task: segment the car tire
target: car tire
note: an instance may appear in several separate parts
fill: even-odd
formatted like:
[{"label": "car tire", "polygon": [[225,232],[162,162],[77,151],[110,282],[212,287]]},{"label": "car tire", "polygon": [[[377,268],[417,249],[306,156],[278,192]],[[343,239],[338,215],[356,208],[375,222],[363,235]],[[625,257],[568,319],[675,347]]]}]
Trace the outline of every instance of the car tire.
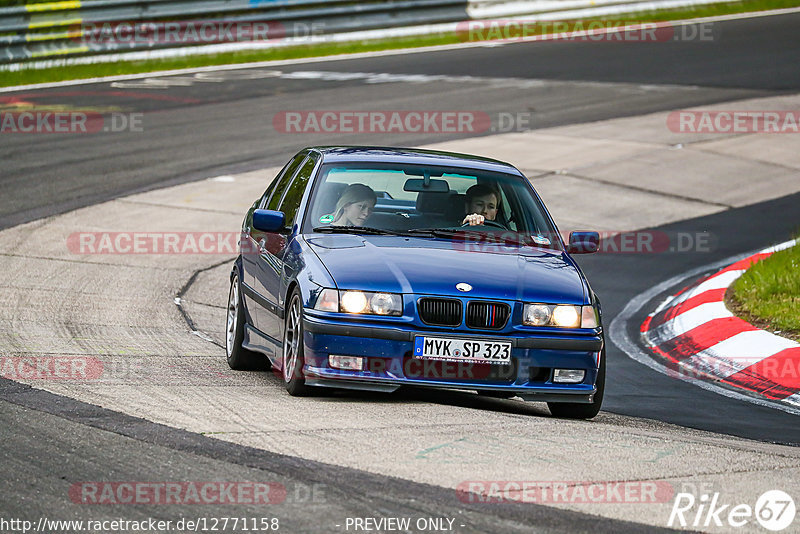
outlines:
[{"label": "car tire", "polygon": [[292,292],[285,310],[285,321],[283,339],[283,369],[282,374],[287,391],[293,396],[308,396],[311,392],[309,386],[306,386],[303,374],[304,360],[303,321],[303,306],[300,292],[295,288]]},{"label": "car tire", "polygon": [[597,392],[595,393],[594,400],[591,404],[579,403],[559,403],[555,402],[547,403],[550,411],[553,416],[558,418],[579,419],[590,419],[596,416],[600,411],[603,400],[605,383],[606,367],[606,360],[605,349],[602,350],[600,366],[596,383]]},{"label": "car tire", "polygon": [[226,334],[226,356],[229,367],[235,370],[263,370],[269,368],[269,362],[265,355],[243,348],[245,316],[239,281],[238,269],[232,276],[227,309]]}]

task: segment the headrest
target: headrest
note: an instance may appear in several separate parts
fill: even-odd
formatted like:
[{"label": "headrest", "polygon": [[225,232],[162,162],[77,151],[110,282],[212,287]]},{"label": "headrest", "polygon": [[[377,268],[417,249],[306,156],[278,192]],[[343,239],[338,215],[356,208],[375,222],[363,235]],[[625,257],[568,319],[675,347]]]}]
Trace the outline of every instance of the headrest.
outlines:
[{"label": "headrest", "polygon": [[416,204],[417,211],[424,213],[445,214],[449,208],[448,203],[453,200],[449,193],[437,192],[420,192],[417,197]]},{"label": "headrest", "polygon": [[315,205],[314,213],[312,214],[313,220],[316,223],[320,217],[324,215],[333,214],[338,200],[346,188],[348,184],[335,182],[329,182],[324,184],[320,187]]},{"label": "headrest", "polygon": [[450,197],[447,204],[445,214],[448,219],[461,221],[466,216],[465,207],[466,195],[464,194],[451,193]]}]

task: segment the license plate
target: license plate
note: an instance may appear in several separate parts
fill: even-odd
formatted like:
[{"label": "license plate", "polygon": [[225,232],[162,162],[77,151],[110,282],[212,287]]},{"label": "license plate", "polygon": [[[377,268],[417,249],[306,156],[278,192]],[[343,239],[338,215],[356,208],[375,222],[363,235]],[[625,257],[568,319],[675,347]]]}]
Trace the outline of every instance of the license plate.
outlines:
[{"label": "license plate", "polygon": [[414,353],[415,358],[438,360],[484,363],[507,364],[511,363],[511,342],[486,340],[417,336],[415,340]]}]

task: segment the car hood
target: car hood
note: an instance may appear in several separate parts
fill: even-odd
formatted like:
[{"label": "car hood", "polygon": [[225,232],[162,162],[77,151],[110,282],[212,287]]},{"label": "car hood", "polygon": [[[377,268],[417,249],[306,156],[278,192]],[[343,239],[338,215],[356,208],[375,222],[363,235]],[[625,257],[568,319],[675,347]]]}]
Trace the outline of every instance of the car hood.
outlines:
[{"label": "car hood", "polygon": [[[577,267],[567,255],[561,252],[536,248],[501,245],[483,245],[479,251],[465,249],[463,242],[389,236],[358,236],[342,235],[308,236],[307,241],[334,279],[339,289],[354,289],[403,293],[428,294],[554,303],[583,304],[585,300],[584,283]],[[462,282],[471,285],[473,289],[467,293],[458,291],[455,285]]]}]

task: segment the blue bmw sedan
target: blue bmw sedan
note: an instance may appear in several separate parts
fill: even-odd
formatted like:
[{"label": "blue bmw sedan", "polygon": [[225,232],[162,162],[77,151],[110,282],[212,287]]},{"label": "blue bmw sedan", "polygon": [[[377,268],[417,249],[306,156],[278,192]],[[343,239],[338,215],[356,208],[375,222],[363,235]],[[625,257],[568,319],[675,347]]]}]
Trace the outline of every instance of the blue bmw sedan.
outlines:
[{"label": "blue bmw sedan", "polygon": [[537,193],[522,173],[507,163],[469,155],[413,149],[369,147],[310,147],[293,156],[247,213],[243,222],[239,255],[231,271],[226,331],[227,362],[233,370],[271,367],[282,376],[289,393],[297,396],[322,387],[391,392],[404,385],[477,391],[481,395],[547,402],[551,413],[559,417],[594,418],[603,400],[606,367],[600,303],[571,254],[597,251],[599,237],[596,232],[572,232],[566,245]]}]

